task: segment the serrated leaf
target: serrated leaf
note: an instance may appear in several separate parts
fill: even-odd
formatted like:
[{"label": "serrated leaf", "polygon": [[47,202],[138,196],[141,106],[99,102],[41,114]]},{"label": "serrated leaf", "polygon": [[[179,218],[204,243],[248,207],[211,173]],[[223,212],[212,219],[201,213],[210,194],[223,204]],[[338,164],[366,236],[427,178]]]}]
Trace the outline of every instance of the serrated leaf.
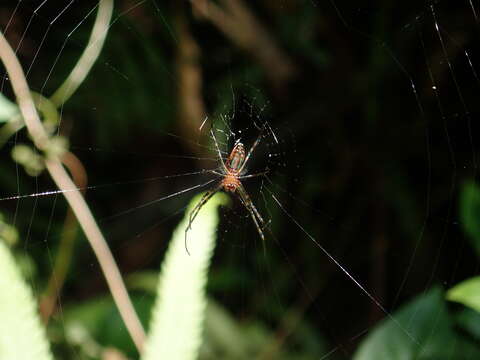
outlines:
[{"label": "serrated leaf", "polygon": [[480,256],[480,188],[473,182],[468,182],[463,185],[460,197],[460,214],[462,226],[469,237],[474,248],[478,255]]},{"label": "serrated leaf", "polygon": [[51,360],[52,356],[50,352],[44,329],[40,321],[37,311],[37,304],[32,295],[31,291],[21,276],[18,268],[15,263],[14,259],[4,242],[0,240],[0,355],[0,359],[5,360]]},{"label": "serrated leaf", "polygon": [[448,291],[446,297],[448,300],[458,302],[462,304],[475,310],[480,313],[480,276],[477,276],[463,281],[452,288]]},{"label": "serrated leaf", "polygon": [[148,337],[142,359],[147,360],[161,359],[192,360],[198,358],[198,352],[202,339],[203,323],[207,301],[205,291],[207,280],[207,273],[215,245],[216,231],[219,219],[217,211],[218,206],[226,203],[228,198],[225,194],[219,193],[209,200],[203,207],[194,221],[188,234],[189,255],[185,248],[185,231],[191,211],[201,198],[196,196],[192,201],[183,220],[175,230],[164,260],[157,290],[157,299],[154,308]]}]

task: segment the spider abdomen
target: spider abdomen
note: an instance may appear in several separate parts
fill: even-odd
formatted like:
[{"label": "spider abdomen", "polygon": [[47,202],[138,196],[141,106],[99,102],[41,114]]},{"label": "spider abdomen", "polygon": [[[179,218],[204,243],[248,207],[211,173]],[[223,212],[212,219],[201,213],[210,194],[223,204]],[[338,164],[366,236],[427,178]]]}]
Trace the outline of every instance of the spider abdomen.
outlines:
[{"label": "spider abdomen", "polygon": [[240,171],[245,160],[245,151],[244,147],[242,143],[238,142],[234,147],[232,151],[227,160],[225,165],[228,171],[233,173],[237,173]]}]

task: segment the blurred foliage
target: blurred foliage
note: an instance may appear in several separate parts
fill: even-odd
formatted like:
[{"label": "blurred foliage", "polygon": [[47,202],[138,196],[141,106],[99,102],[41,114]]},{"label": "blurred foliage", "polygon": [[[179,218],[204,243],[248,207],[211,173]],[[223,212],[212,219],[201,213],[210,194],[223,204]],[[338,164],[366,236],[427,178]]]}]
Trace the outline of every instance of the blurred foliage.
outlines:
[{"label": "blurred foliage", "polygon": [[434,288],[427,293],[420,296],[393,314],[393,319],[387,319],[377,326],[360,346],[353,360],[399,359],[472,359],[480,356],[480,349],[472,342],[465,340],[461,335],[456,334],[445,304],[442,291]]},{"label": "blurred foliage", "polygon": [[472,308],[480,313],[480,277],[475,277],[464,281],[458,284],[454,287],[448,291],[447,296],[448,300],[455,301],[463,304]]},{"label": "blurred foliage", "polygon": [[[205,336],[200,358],[325,359],[401,358],[410,359],[476,358],[480,341],[479,314],[471,308],[478,293],[475,286],[480,252],[480,229],[478,175],[478,82],[476,75],[480,54],[478,24],[471,6],[442,0],[427,4],[416,1],[385,1],[367,5],[347,0],[324,2],[305,0],[242,2],[294,67],[294,76],[277,83],[270,73],[276,59],[268,67],[191,7],[191,2],[119,0],[103,52],[84,84],[60,110],[60,132],[87,169],[90,187],[86,195],[125,275],[137,274],[129,282],[137,309],[145,321],[150,314],[158,266],[191,195],[183,193],[161,201],[154,201],[206,181],[204,175],[169,177],[216,166],[205,129],[241,131],[247,149],[259,133],[253,123],[267,122],[275,131],[279,144],[272,137],[263,140],[248,171],[269,167],[271,183],[262,177],[244,184],[263,216],[270,221],[265,249],[241,204],[234,200],[232,209],[222,211],[217,247],[209,278]],[[0,24],[3,30],[12,15],[6,35],[18,51],[32,89],[47,98],[64,80],[83,51],[92,28],[95,0],[62,5],[49,1],[36,10],[37,3],[2,2]],[[98,359],[112,346],[132,358],[138,357],[106,292],[103,277],[82,235],[78,235],[74,256],[58,308],[47,329],[57,358]],[[4,221],[18,230],[20,240],[13,250],[38,298],[48,282],[60,242],[64,228],[65,204],[59,195],[21,198],[1,202]],[[0,170],[2,198],[54,189],[51,181],[37,170],[33,178],[22,172],[9,156],[15,146],[28,143],[28,137],[17,122],[7,133]],[[370,301],[278,208],[269,189],[301,225],[383,304],[402,328]],[[191,123],[178,108],[187,99],[201,102],[208,118],[203,131],[198,131],[204,116]],[[16,109],[6,81],[0,100],[1,125]],[[180,58],[179,49],[188,43],[199,50],[189,58]],[[199,81],[196,94],[182,71]],[[186,24],[189,39],[179,31],[180,24]],[[248,34],[248,27],[236,26],[238,34]],[[435,25],[436,21],[445,46],[443,50]]]},{"label": "blurred foliage", "polygon": [[0,123],[7,122],[11,120],[18,112],[18,109],[16,105],[9,100],[2,94],[0,94]]},{"label": "blurred foliage", "polygon": [[458,324],[459,328],[463,330],[465,335],[469,337],[473,343],[478,343],[480,340],[480,314],[476,311],[469,308],[464,308],[456,314],[455,319],[456,323]]},{"label": "blurred foliage", "polygon": [[480,257],[480,187],[471,181],[464,184],[460,197],[460,213],[463,227],[470,240],[472,246]]},{"label": "blurred foliage", "polygon": [[16,228],[10,224],[4,221],[4,217],[1,213],[0,216],[0,239],[5,242],[6,245],[12,247],[17,244],[18,240],[18,232]]},{"label": "blurred foliage", "polygon": [[12,150],[12,159],[19,164],[23,166],[27,174],[31,176],[37,176],[43,171],[45,167],[44,163],[43,158],[36,150],[29,146],[22,144],[17,144]]},{"label": "blurred foliage", "polygon": [[0,317],[2,320],[2,325],[0,328],[0,352],[2,359],[9,360],[27,360],[31,359],[46,360],[52,359],[48,343],[45,332],[36,309],[36,302],[31,290],[21,275],[13,257],[2,236],[0,236],[0,287],[2,290],[0,294]]},{"label": "blurred foliage", "polygon": [[[100,358],[103,351],[110,347],[118,349],[131,358],[138,356],[136,349],[130,337],[123,324],[117,309],[111,297],[98,297],[72,306],[66,307],[61,319],[62,327],[56,325],[50,329],[50,336],[54,343],[57,358],[73,358],[78,355],[82,359]],[[148,324],[154,299],[154,295],[137,294],[133,293],[132,299],[137,313],[144,324]]]}]

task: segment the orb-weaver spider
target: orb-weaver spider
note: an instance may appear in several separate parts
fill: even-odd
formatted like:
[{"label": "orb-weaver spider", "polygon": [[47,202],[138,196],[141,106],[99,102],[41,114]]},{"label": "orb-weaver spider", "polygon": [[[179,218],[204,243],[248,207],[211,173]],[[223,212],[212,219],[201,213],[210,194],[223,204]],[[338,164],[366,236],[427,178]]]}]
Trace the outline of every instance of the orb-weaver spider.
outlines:
[{"label": "orb-weaver spider", "polygon": [[193,222],[200,210],[213,196],[216,193],[222,189],[227,192],[236,194],[249,213],[262,240],[266,240],[262,229],[265,227],[265,222],[250,198],[240,180],[265,175],[268,171],[255,174],[243,175],[246,170],[246,165],[255,149],[260,142],[262,136],[261,132],[245,157],[245,146],[237,139],[230,154],[224,162],[216,137],[211,129],[211,134],[214,141],[220,164],[220,172],[215,170],[206,171],[221,176],[222,180],[215,186],[206,192],[190,213],[188,225],[185,230],[185,247],[188,254],[187,241],[187,234],[190,229]]}]

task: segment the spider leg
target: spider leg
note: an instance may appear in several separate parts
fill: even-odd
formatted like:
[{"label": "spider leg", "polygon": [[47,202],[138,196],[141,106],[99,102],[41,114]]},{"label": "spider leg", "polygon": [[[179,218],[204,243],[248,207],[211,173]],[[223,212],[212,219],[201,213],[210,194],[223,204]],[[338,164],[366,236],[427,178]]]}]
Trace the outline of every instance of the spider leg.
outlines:
[{"label": "spider leg", "polygon": [[215,170],[206,170],[206,171],[222,177],[226,176],[225,175],[224,173],[221,173]]},{"label": "spider leg", "polygon": [[265,226],[265,222],[251,200],[248,194],[242,185],[237,188],[237,192],[242,202],[246,208],[249,212],[256,226],[258,232],[262,240],[265,241],[263,230],[262,230]]},{"label": "spider leg", "polygon": [[221,162],[222,167],[225,172],[228,172],[228,170],[223,159],[218,143],[218,142],[212,129],[210,129],[210,132],[213,138],[218,155],[219,158]]},{"label": "spider leg", "polygon": [[259,173],[246,175],[242,175],[238,176],[238,179],[243,179],[256,177],[261,176],[263,176],[269,173],[268,169],[267,171],[266,171]]},{"label": "spider leg", "polygon": [[264,128],[263,128],[252,146],[248,152],[242,165],[238,172],[240,174],[241,174],[245,167],[254,150],[260,142],[263,135]]},{"label": "spider leg", "polygon": [[188,225],[185,229],[185,238],[184,240],[185,244],[185,248],[188,254],[189,256],[190,254],[189,250],[188,252],[187,241],[187,234],[190,229],[193,222],[198,214],[200,210],[211,198],[216,193],[220,190],[222,186],[221,183],[214,188],[206,192],[199,201],[191,212],[190,212]]}]

